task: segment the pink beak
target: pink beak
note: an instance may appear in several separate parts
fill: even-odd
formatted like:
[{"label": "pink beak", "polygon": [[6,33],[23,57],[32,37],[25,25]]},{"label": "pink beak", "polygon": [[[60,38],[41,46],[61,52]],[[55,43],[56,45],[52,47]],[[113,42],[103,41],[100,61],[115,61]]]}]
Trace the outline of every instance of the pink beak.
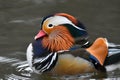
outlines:
[{"label": "pink beak", "polygon": [[42,30],[41,29],[37,35],[36,35],[34,39],[36,40],[37,39],[42,37],[46,35],[46,33]]}]

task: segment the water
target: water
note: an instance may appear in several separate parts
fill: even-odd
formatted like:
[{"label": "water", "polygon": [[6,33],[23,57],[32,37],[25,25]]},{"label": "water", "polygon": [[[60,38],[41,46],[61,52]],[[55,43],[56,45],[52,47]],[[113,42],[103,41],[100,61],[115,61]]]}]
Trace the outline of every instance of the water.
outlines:
[{"label": "water", "polygon": [[[34,36],[40,28],[40,21],[42,20],[43,16],[54,13],[59,12],[65,12],[73,15],[83,22],[87,28],[89,34],[92,41],[96,39],[98,37],[105,37],[111,42],[116,44],[120,44],[120,39],[119,35],[120,29],[120,2],[119,0],[107,0],[103,1],[99,0],[95,1],[96,0],[72,0],[74,1],[66,0],[0,0],[0,73],[0,80],[4,79],[9,80],[17,79],[34,80],[69,80],[76,79],[74,80],[93,78],[91,77],[95,74],[83,74],[71,76],[66,75],[64,76],[39,75],[32,72],[26,64],[26,49],[28,45],[32,40]],[[107,79],[113,78],[118,79],[120,76],[120,72],[119,68],[108,72],[108,77]],[[95,78],[97,77],[96,75]]]}]

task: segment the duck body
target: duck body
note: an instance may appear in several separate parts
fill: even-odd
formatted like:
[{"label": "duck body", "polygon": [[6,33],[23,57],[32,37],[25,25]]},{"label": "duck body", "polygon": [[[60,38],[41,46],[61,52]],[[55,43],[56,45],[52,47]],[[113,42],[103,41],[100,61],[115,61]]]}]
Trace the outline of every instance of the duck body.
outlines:
[{"label": "duck body", "polygon": [[27,60],[29,65],[35,73],[49,73],[62,75],[67,74],[77,74],[90,72],[99,71],[106,71],[105,66],[109,59],[108,54],[109,56],[109,49],[107,40],[104,38],[99,38],[95,40],[91,46],[89,39],[88,41],[88,34],[83,24],[77,20],[77,19],[70,15],[65,13],[56,13],[58,14],[51,15],[44,18],[41,24],[41,28],[42,27],[38,34],[35,37],[35,38],[32,43],[31,42],[27,49]]},{"label": "duck body", "polygon": [[[27,59],[31,68],[32,68],[34,72],[38,73],[42,73],[46,72],[49,73],[62,75],[65,74],[77,74],[91,72],[95,72],[97,70],[101,71],[105,71],[105,69],[103,65],[101,64],[100,63],[97,58],[92,55],[89,51],[89,48],[85,49],[86,48],[79,48],[79,46],[77,46],[74,50],[72,46],[69,50],[63,50],[55,52],[49,51],[51,50],[46,49],[41,45],[43,44],[39,44],[41,43],[39,42],[43,40],[38,40],[34,42],[29,45],[27,51]],[[96,42],[92,45],[97,45],[98,47],[96,49],[97,50],[104,48],[106,46],[101,45],[101,46],[100,45],[98,46],[98,42]],[[101,50],[100,53],[107,54],[105,50]],[[104,40],[104,38],[100,38],[96,41],[103,40]],[[106,57],[104,58],[101,56],[102,59],[105,59]],[[101,47],[102,47],[103,48],[99,48]],[[107,46],[106,49],[107,51]],[[96,54],[98,54],[97,52]]]},{"label": "duck body", "polygon": [[[90,72],[94,71],[94,65],[90,62],[89,61],[89,55],[84,49],[78,50],[69,51],[69,50],[55,52],[51,52],[47,50],[45,50],[45,53],[38,55],[39,54],[34,54],[34,49],[36,50],[38,50],[34,48],[35,46],[34,47],[32,42],[28,47],[27,52],[27,59],[30,66],[33,70],[34,72],[38,73],[42,73],[46,72],[54,74],[77,74],[86,72]],[[39,47],[42,49],[45,49],[41,47]],[[81,57],[81,56],[85,56],[86,57]],[[77,54],[82,53],[79,55]],[[36,46],[38,47],[37,44]],[[35,51],[38,52],[40,51]]]}]

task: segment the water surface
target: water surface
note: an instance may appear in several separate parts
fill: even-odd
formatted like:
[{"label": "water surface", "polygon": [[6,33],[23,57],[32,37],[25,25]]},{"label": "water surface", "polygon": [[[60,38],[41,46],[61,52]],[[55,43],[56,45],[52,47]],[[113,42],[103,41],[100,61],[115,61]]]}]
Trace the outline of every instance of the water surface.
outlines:
[{"label": "water surface", "polygon": [[[25,65],[26,67],[26,49],[28,45],[33,39],[36,34],[40,28],[40,23],[43,17],[50,14],[58,12],[65,12],[73,15],[79,19],[87,28],[88,32],[90,36],[90,40],[93,41],[98,37],[105,37],[109,40],[108,41],[116,44],[120,44],[120,39],[119,35],[120,29],[120,1],[118,0],[103,0],[105,1],[97,0],[98,1],[92,0],[65,0],[0,0],[0,73],[0,79],[10,79],[8,80],[18,79],[45,80],[62,80],[81,79],[92,78],[91,76],[95,74],[83,74],[71,76],[66,76],[68,75],[62,76],[57,76],[41,75],[41,76],[32,72],[29,68],[21,69],[21,64],[23,68]],[[108,79],[111,78],[119,78],[120,76],[120,70],[118,69],[114,69],[116,70],[110,71],[108,73]]]}]

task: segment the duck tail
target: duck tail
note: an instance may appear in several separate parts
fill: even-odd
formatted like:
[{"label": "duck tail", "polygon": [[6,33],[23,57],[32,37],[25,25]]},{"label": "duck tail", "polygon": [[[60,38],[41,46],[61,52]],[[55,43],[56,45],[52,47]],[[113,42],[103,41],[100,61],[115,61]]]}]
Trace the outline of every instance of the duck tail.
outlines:
[{"label": "duck tail", "polygon": [[105,65],[110,65],[120,62],[120,45],[119,45],[112,43],[108,43],[108,55],[105,61]]}]

